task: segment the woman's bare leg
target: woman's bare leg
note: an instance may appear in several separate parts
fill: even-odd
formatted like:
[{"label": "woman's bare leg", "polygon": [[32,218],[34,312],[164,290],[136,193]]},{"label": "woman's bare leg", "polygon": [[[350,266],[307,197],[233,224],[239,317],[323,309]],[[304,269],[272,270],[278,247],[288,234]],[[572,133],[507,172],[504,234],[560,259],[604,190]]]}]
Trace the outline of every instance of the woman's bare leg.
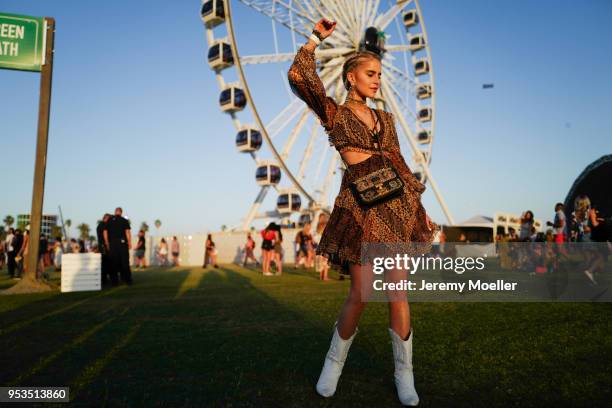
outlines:
[{"label": "woman's bare leg", "polygon": [[[388,302],[390,327],[398,336],[404,340],[407,338],[410,332],[411,323],[410,318],[410,308],[407,299],[407,292],[404,290],[396,290],[394,291],[387,291],[386,295]],[[389,282],[397,284],[408,278],[405,270],[392,270],[385,273],[385,280]]]},{"label": "woman's bare leg", "polygon": [[348,339],[352,336],[356,329],[361,315],[367,304],[367,297],[363,296],[364,285],[371,287],[372,273],[372,269],[367,267],[356,264],[351,264],[349,270],[351,277],[351,285],[349,294],[342,308],[338,321],[337,329],[342,339]]},{"label": "woman's bare leg", "polygon": [[410,308],[407,300],[403,301],[395,301],[387,303],[389,307],[389,312],[390,326],[393,331],[404,340],[407,338],[410,331],[411,326],[410,315]]}]

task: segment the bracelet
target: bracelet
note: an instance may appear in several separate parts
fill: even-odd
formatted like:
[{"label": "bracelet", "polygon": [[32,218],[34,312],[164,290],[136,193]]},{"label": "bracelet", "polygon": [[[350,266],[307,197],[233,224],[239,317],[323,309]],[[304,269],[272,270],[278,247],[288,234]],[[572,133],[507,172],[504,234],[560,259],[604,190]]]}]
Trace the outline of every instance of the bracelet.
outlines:
[{"label": "bracelet", "polygon": [[312,33],[321,41],[325,40],[324,39],[322,36],[322,35],[317,29],[313,29]]},{"label": "bracelet", "polygon": [[310,35],[309,39],[313,41],[317,46],[320,45],[321,41],[314,33]]}]

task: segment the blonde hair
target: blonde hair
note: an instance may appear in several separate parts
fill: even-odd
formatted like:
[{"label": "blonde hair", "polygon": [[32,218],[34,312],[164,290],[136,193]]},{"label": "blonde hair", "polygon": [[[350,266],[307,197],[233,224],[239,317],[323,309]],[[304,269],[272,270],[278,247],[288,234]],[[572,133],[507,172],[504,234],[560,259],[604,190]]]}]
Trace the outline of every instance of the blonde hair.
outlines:
[{"label": "blonde hair", "polygon": [[369,51],[361,51],[353,54],[349,56],[343,65],[342,76],[342,80],[344,85],[347,90],[349,90],[351,86],[347,78],[347,74],[357,68],[364,60],[369,59],[374,59],[381,62],[381,57],[377,54],[373,52]]},{"label": "blonde hair", "polygon": [[585,195],[580,195],[575,199],[574,204],[574,210],[576,215],[576,219],[581,222],[586,220],[588,216],[588,212],[591,207],[591,203],[589,198]]}]

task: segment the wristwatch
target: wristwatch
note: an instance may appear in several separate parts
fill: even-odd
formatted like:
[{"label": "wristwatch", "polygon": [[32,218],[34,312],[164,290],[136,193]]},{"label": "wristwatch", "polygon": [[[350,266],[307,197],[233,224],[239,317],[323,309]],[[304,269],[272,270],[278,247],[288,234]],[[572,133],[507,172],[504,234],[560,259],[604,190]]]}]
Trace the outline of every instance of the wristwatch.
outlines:
[{"label": "wristwatch", "polygon": [[315,29],[311,32],[320,40],[318,41],[323,41],[324,39],[323,40],[321,33],[317,30]]}]

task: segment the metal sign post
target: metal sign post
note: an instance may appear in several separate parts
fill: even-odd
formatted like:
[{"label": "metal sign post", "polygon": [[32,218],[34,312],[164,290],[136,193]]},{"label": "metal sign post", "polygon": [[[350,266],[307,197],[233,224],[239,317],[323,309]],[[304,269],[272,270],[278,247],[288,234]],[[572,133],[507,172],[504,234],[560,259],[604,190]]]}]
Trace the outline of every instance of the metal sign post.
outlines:
[{"label": "metal sign post", "polygon": [[26,261],[26,272],[25,277],[27,281],[37,281],[38,256],[42,217],[49,125],[52,79],[55,21],[53,18],[40,18],[0,13],[0,68],[41,72],[38,127],[33,185],[32,206],[30,216],[30,230]]}]

